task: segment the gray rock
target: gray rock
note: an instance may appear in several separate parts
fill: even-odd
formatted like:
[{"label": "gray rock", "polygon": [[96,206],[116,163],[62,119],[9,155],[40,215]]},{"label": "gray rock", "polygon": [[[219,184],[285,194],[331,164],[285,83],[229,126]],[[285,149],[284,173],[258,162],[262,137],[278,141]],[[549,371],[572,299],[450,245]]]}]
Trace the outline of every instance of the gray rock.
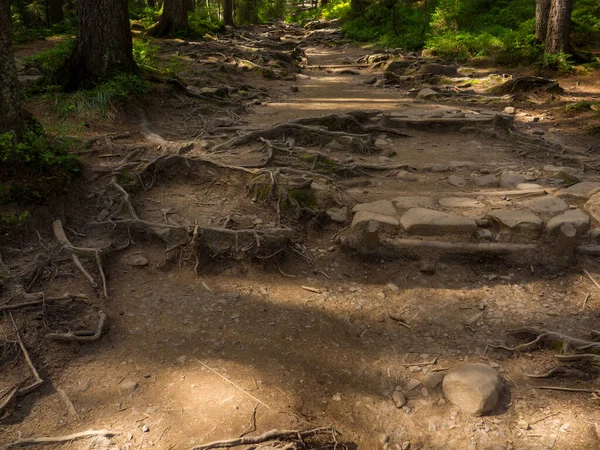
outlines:
[{"label": "gray rock", "polygon": [[537,216],[529,211],[511,210],[498,210],[490,213],[490,217],[499,227],[501,231],[507,231],[514,235],[532,239],[536,239],[540,237],[542,231],[543,221]]},{"label": "gray rock", "polygon": [[18,80],[21,86],[24,87],[32,86],[41,83],[44,77],[40,75],[31,76],[25,75],[18,75]]},{"label": "gray rock", "polygon": [[420,73],[438,75],[442,75],[453,76],[457,75],[457,67],[452,65],[432,64],[423,64],[419,70]]},{"label": "gray rock", "polygon": [[582,235],[588,230],[590,223],[590,217],[584,212],[580,210],[572,210],[564,213],[549,220],[546,227],[548,234],[553,235],[558,234],[562,225],[569,222],[575,229],[578,236]]},{"label": "gray rock", "polygon": [[446,172],[451,170],[451,166],[449,164],[441,163],[434,163],[432,164],[427,164],[422,166],[422,170],[424,171],[437,172]]},{"label": "gray rock", "polygon": [[429,372],[421,379],[421,383],[430,390],[433,391],[442,381],[444,377],[440,374],[436,372]]},{"label": "gray rock", "polygon": [[507,188],[513,188],[517,185],[526,181],[524,177],[517,173],[510,171],[504,171],[501,176],[500,183],[500,187]]},{"label": "gray rock", "polygon": [[395,390],[392,395],[392,399],[394,403],[397,408],[401,408],[405,405],[406,405],[407,401],[404,395],[399,390]]},{"label": "gray rock", "polygon": [[42,76],[43,78],[43,74],[41,71],[34,67],[31,67],[26,70],[25,70],[23,74],[29,76]]},{"label": "gray rock", "polygon": [[352,228],[354,228],[372,221],[376,222],[380,224],[382,230],[392,231],[396,231],[399,226],[399,222],[396,218],[384,215],[374,213],[366,211],[358,211],[354,216],[352,223]]},{"label": "gray rock", "polygon": [[563,199],[588,200],[594,194],[600,191],[600,183],[596,182],[582,182],[561,190],[555,195]]},{"label": "gray rock", "polygon": [[500,397],[503,387],[502,381],[496,370],[485,364],[475,363],[470,363],[452,369],[445,377],[443,381],[443,389],[445,398],[465,412],[472,414],[479,415],[485,414],[494,409]]},{"label": "gray rock", "polygon": [[406,392],[410,392],[411,391],[422,384],[421,383],[418,379],[412,378],[414,379],[409,380],[405,386],[404,389]]},{"label": "gray rock", "polygon": [[543,186],[540,185],[535,183],[520,183],[515,186],[516,189],[521,190],[532,190],[537,189],[542,190]]},{"label": "gray rock", "polygon": [[437,92],[429,88],[424,88],[418,92],[417,97],[419,99],[432,99],[437,97],[438,96]]},{"label": "gray rock", "polygon": [[123,394],[129,394],[134,392],[137,388],[139,384],[135,381],[127,380],[122,381],[119,386],[119,391]]},{"label": "gray rock", "polygon": [[150,263],[149,262],[148,258],[143,255],[139,253],[128,255],[127,255],[123,258],[123,262],[128,265],[136,267],[141,267],[146,266]]},{"label": "gray rock", "polygon": [[462,187],[466,186],[467,183],[465,179],[459,176],[453,175],[452,175],[448,177],[447,182],[451,185],[458,187]]},{"label": "gray rock", "polygon": [[409,182],[414,182],[418,181],[418,177],[416,175],[404,170],[405,171],[400,171],[397,176],[398,179],[402,181]]},{"label": "gray rock", "polygon": [[466,209],[481,208],[486,207],[483,203],[475,199],[463,197],[451,197],[438,200],[441,207],[453,209],[454,208]]},{"label": "gray rock", "polygon": [[569,209],[569,205],[563,200],[559,198],[551,196],[546,196],[548,197],[543,197],[534,199],[524,203],[524,206],[533,212],[540,215],[545,216],[554,216],[563,213]]},{"label": "gray rock", "polygon": [[391,201],[385,200],[381,200],[370,203],[366,203],[358,204],[353,207],[352,212],[355,213],[363,211],[378,214],[390,216],[396,215],[396,209]]},{"label": "gray rock", "polygon": [[343,207],[341,208],[329,208],[326,212],[327,215],[331,221],[338,223],[345,223],[347,219],[348,213],[348,209],[347,207]]},{"label": "gray rock", "polygon": [[435,208],[435,201],[433,198],[424,196],[406,196],[404,197],[397,197],[391,200],[395,207],[398,212],[404,212],[412,208],[428,208],[430,209]]},{"label": "gray rock", "polygon": [[496,177],[493,173],[488,175],[481,176],[479,177],[474,179],[474,183],[479,187],[498,187],[500,183],[500,181],[497,176]]},{"label": "gray rock", "polygon": [[425,236],[431,236],[453,234],[472,234],[478,228],[475,220],[470,218],[424,208],[412,208],[403,215],[400,221],[405,230],[410,234]]}]

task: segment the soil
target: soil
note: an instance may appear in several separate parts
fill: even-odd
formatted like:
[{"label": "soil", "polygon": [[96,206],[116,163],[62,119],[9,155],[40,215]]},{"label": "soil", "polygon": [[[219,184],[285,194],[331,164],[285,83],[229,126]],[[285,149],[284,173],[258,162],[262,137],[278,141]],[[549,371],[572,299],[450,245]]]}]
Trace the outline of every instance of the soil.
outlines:
[{"label": "soil", "polygon": [[[31,284],[29,292],[43,291],[48,296],[79,292],[88,296],[87,304],[47,305],[42,309],[21,309],[12,313],[44,385],[20,399],[1,422],[0,443],[6,444],[22,437],[64,435],[89,429],[115,430],[118,435],[53,445],[58,448],[187,449],[206,442],[276,429],[307,429],[331,425],[342,433],[338,445],[323,448],[410,449],[596,449],[600,443],[593,424],[600,422],[598,398],[589,393],[537,390],[536,386],[549,385],[600,390],[598,371],[583,376],[551,380],[529,378],[556,365],[556,348],[538,348],[521,353],[487,348],[488,344],[513,343],[507,331],[523,326],[533,326],[587,339],[600,321],[600,292],[582,270],[600,280],[598,259],[584,256],[568,267],[556,268],[530,261],[523,265],[492,257],[364,258],[342,249],[338,237],[348,225],[326,221],[323,216],[285,211],[281,220],[274,205],[257,197],[250,186],[257,175],[215,166],[182,165],[144,175],[142,189],[127,172],[116,179],[130,191],[137,214],[146,221],[205,227],[269,230],[278,223],[294,229],[294,242],[283,256],[249,260],[218,258],[200,262],[182,247],[173,248],[145,230],[93,224],[120,210],[118,196],[94,168],[116,167],[129,152],[144,147],[143,160],[178,151],[192,157],[208,157],[234,165],[261,160],[262,148],[251,145],[212,155],[212,146],[245,131],[305,117],[358,110],[399,112],[424,117],[440,112],[478,108],[500,112],[509,105],[517,107],[515,127],[525,133],[540,128],[553,131],[573,154],[593,158],[599,141],[586,130],[600,121],[594,111],[565,112],[565,104],[600,97],[597,73],[558,79],[566,93],[548,102],[547,94],[533,93],[521,100],[466,101],[459,96],[417,101],[410,88],[365,84],[379,73],[363,67],[354,74],[337,73],[334,69],[307,69],[271,80],[225,60],[217,77],[210,71],[215,57],[195,53],[204,42],[155,41],[164,60],[180,55],[180,78],[190,85],[251,86],[256,98],[242,97],[239,102],[204,102],[159,83],[144,104],[126,107],[115,120],[87,119],[83,138],[102,138],[82,154],[88,171],[60,208],[38,218],[34,232],[24,242],[0,242],[3,260],[15,274],[40,251],[52,259]],[[544,164],[573,164],[538,152],[523,156],[518,143],[483,132],[429,127],[404,130],[410,138],[382,132],[386,156],[304,144],[342,162],[416,166],[461,161],[498,170],[515,170],[539,181]],[[391,399],[394,389],[433,370],[442,374],[468,361],[489,364],[501,373],[506,389],[495,411],[484,417],[472,417],[444,400],[442,388],[406,391],[407,405],[399,410]],[[418,172],[418,183],[398,181],[395,170],[369,172],[347,179],[331,176],[340,195],[318,191],[318,210],[408,195],[446,196],[458,190],[447,183],[448,175],[473,176],[472,166],[456,166],[451,173]],[[82,247],[112,247],[104,262],[109,296],[104,298],[94,260],[81,258],[99,286],[94,289],[56,242],[49,219],[61,218],[72,244]],[[13,325],[7,314],[0,319],[3,345],[1,393],[28,375],[28,369],[16,345]],[[335,45],[312,43],[304,48],[308,66],[349,64],[374,51],[351,44]],[[97,319],[95,307],[108,315],[108,327],[98,341],[65,343],[43,339],[47,331],[92,329]],[[256,36],[280,34],[283,42],[301,39],[302,29],[274,26],[249,29]],[[56,119],[48,104],[31,98],[28,106],[47,127]],[[495,81],[477,68],[473,94],[482,95]],[[105,135],[130,132],[130,136],[106,143]],[[600,181],[596,170],[587,170],[585,181]],[[238,36],[226,37],[240,48],[249,44]],[[131,265],[132,257],[146,257],[147,265]],[[316,176],[314,183],[322,186],[327,180]]]}]

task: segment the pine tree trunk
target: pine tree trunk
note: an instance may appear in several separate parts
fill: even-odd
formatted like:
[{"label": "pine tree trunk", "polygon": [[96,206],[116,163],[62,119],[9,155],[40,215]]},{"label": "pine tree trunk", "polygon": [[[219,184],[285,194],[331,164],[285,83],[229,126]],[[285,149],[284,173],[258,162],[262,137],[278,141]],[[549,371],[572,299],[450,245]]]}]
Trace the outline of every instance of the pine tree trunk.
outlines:
[{"label": "pine tree trunk", "polygon": [[63,21],[64,19],[63,5],[64,1],[62,0],[49,0],[48,7],[48,11],[49,21],[51,25],[59,23]]},{"label": "pine tree trunk", "polygon": [[148,30],[148,34],[157,37],[168,35],[178,32],[186,32],[188,29],[188,0],[165,0],[162,14],[159,22]]},{"label": "pine tree trunk", "polygon": [[20,88],[18,80],[12,44],[11,33],[11,16],[9,0],[0,0],[0,133],[4,133],[13,131],[18,141],[23,137],[24,129],[24,125],[21,107]]},{"label": "pine tree trunk", "polygon": [[561,53],[570,53],[572,49],[570,43],[570,30],[572,6],[572,0],[552,0],[548,21],[548,26],[545,44],[545,51],[552,54]]},{"label": "pine tree trunk", "polygon": [[66,90],[74,90],[80,87],[90,87],[95,83],[106,79],[115,72],[136,73],[137,67],[132,55],[132,40],[128,15],[128,5],[126,0],[77,0],[76,8],[78,28],[74,52],[69,59],[63,72],[58,74],[58,79],[66,75]]},{"label": "pine tree trunk", "polygon": [[548,24],[549,17],[552,0],[536,0],[536,39],[538,43],[544,43],[546,39]]},{"label": "pine tree trunk", "polygon": [[229,25],[233,26],[234,25],[233,14],[233,0],[224,0],[223,3],[223,20],[225,24],[225,25]]}]

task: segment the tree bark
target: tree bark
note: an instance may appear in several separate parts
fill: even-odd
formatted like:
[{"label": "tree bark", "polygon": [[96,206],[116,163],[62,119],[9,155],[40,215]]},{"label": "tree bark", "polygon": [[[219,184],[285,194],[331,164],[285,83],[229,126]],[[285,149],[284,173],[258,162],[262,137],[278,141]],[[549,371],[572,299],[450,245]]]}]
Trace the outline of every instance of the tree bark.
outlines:
[{"label": "tree bark", "polygon": [[541,44],[545,42],[547,33],[548,23],[550,11],[552,0],[536,0],[536,38],[537,42]]},{"label": "tree bark", "polygon": [[129,73],[137,73],[137,67],[132,55],[132,40],[128,15],[128,5],[126,0],[78,0],[76,6],[78,27],[74,52],[67,61],[65,69],[58,77],[64,76],[66,80],[66,90],[74,90],[80,87],[90,87],[118,72]]},{"label": "tree bark", "polygon": [[48,16],[50,25],[56,24],[62,22],[64,18],[63,6],[64,0],[48,0]]},{"label": "tree bark", "polygon": [[233,0],[223,0],[223,20],[225,24],[226,25],[234,26],[233,11]]},{"label": "tree bark", "polygon": [[22,113],[19,81],[18,80],[12,44],[11,31],[11,13],[9,4],[9,0],[0,0],[0,133],[14,132],[16,139],[19,140],[23,137],[24,131],[24,123]]},{"label": "tree bark", "polygon": [[156,24],[148,30],[148,34],[157,37],[168,35],[178,32],[187,32],[188,28],[188,0],[165,0],[164,2],[163,13],[157,24]]},{"label": "tree bark", "polygon": [[552,0],[548,22],[548,26],[545,44],[545,51],[552,54],[563,53],[571,53],[570,36],[570,32],[572,5],[572,0]]}]

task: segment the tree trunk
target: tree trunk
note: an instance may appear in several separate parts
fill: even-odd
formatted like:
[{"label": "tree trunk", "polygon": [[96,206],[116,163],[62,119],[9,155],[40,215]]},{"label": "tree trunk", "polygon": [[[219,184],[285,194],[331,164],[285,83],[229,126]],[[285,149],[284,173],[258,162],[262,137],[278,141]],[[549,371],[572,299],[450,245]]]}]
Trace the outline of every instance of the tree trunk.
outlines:
[{"label": "tree trunk", "polygon": [[165,0],[162,15],[158,23],[156,24],[148,30],[148,34],[157,37],[168,35],[178,32],[187,32],[188,28],[188,0]]},{"label": "tree trunk", "polygon": [[223,20],[225,24],[225,25],[229,25],[233,26],[234,25],[233,14],[233,0],[223,0]]},{"label": "tree trunk", "polygon": [[20,88],[18,80],[12,44],[11,31],[11,16],[9,0],[0,0],[0,133],[14,132],[17,140],[22,139],[24,132],[24,124],[21,107]]},{"label": "tree trunk", "polygon": [[536,39],[538,43],[544,43],[546,39],[548,24],[549,17],[551,4],[551,0],[536,0]]},{"label": "tree trunk", "polygon": [[193,12],[195,9],[195,0],[187,0],[187,4],[188,12]]},{"label": "tree trunk", "polygon": [[147,3],[149,7],[154,8],[156,5],[155,0],[148,0]]},{"label": "tree trunk", "polygon": [[48,16],[50,25],[56,24],[62,22],[64,19],[63,5],[64,1],[62,0],[48,0]]},{"label": "tree trunk", "polygon": [[570,30],[572,6],[572,0],[552,0],[548,22],[548,26],[545,44],[545,51],[552,54],[561,53],[571,53],[570,36]]},{"label": "tree trunk", "polygon": [[77,0],[77,23],[78,27],[74,52],[70,57],[63,72],[58,74],[57,78],[65,77],[66,81],[65,90],[74,90],[80,87],[88,88],[99,82],[108,78],[116,72],[137,73],[137,66],[133,59],[132,48],[132,40],[128,15],[128,5],[126,0]]}]

